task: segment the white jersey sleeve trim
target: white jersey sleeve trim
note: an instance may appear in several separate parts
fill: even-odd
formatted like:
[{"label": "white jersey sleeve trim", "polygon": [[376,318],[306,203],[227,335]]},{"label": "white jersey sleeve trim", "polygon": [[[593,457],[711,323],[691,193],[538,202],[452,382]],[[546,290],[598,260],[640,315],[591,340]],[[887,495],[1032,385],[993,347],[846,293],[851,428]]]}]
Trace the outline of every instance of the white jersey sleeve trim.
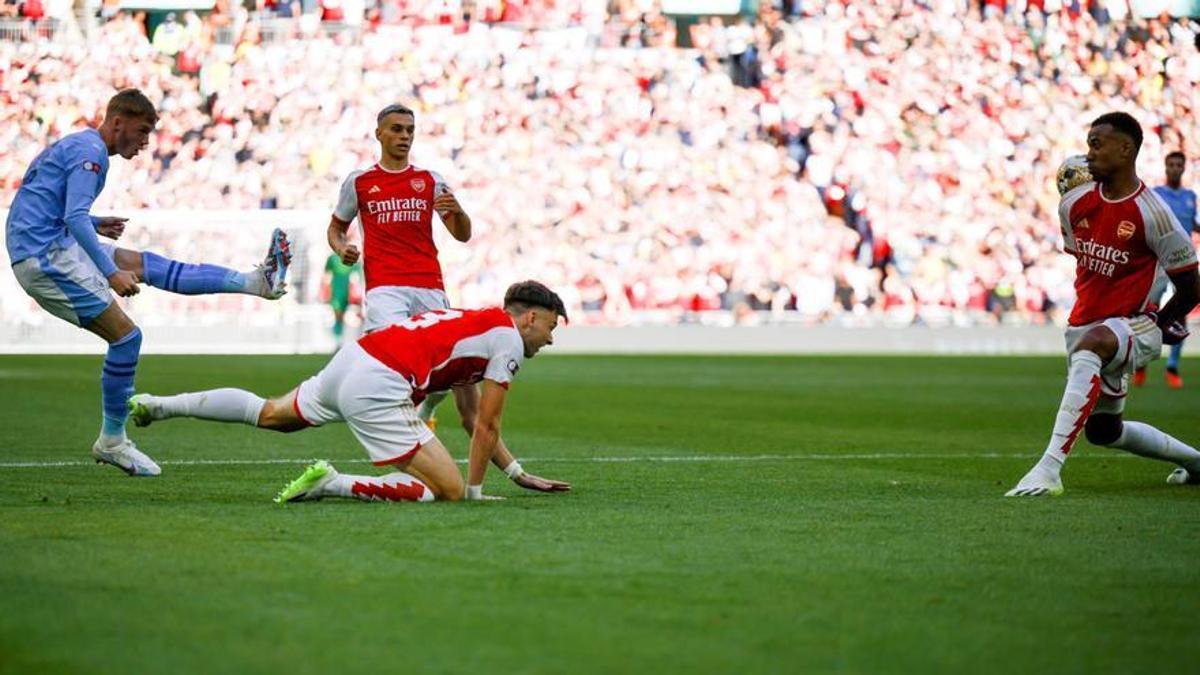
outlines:
[{"label": "white jersey sleeve trim", "polygon": [[1076,245],[1070,220],[1070,211],[1082,197],[1095,187],[1095,182],[1081,185],[1063,195],[1060,202],[1058,211],[1061,231],[1063,238],[1063,247],[1065,251],[1072,254],[1076,254]]},{"label": "white jersey sleeve trim", "polygon": [[333,216],[344,222],[349,223],[353,221],[358,213],[358,198],[356,188],[357,178],[365,173],[365,170],[353,170],[343,182],[339,191],[338,199],[334,209]]},{"label": "white jersey sleeve trim", "polygon": [[428,172],[432,177],[434,181],[434,196],[436,197],[446,192],[451,192],[452,190],[445,180],[442,175],[435,171],[429,170]]}]

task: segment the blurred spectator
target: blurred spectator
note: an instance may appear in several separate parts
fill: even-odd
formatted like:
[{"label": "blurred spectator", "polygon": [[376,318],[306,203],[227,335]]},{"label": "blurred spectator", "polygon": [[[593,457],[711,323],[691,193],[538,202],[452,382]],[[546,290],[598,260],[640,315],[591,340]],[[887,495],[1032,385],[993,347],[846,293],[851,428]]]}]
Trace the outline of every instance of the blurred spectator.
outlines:
[{"label": "blurred spectator", "polygon": [[350,0],[324,0],[286,31],[259,21],[239,3],[222,3],[204,21],[168,19],[147,43],[144,19],[120,14],[101,27],[94,47],[43,42],[0,42],[0,79],[6,104],[0,114],[0,187],[9,201],[29,160],[51,139],[99,118],[102,103],[119,86],[140,86],[162,104],[163,118],[149,151],[130,163],[115,161],[101,208],[208,209],[329,209],[345,172],[374,163],[373,115],[397,99],[419,110],[415,163],[459,177],[455,193],[480,217],[471,245],[442,247],[447,290],[464,307],[490,302],[513,280],[534,275],[551,283],[591,321],[701,320],[718,308],[734,319],[928,322],[1057,321],[1072,303],[1073,262],[1060,252],[1053,175],[1061,158],[1081,151],[1089,119],[1110,108],[1132,111],[1148,130],[1142,157],[1148,180],[1157,180],[1165,151],[1199,154],[1200,59],[1189,23],[1135,18],[1119,1],[1081,12],[1052,3],[926,1],[765,3],[755,20],[711,18],[687,30],[695,49],[675,49],[675,25],[647,0],[383,1],[368,8],[369,25],[360,36],[338,31],[339,15],[363,14]]}]

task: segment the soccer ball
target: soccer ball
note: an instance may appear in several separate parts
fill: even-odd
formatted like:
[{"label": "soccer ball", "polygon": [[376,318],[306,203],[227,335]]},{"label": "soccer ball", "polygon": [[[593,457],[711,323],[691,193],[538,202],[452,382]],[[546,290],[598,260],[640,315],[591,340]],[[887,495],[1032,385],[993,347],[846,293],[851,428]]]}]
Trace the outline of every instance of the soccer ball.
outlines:
[{"label": "soccer ball", "polygon": [[1063,195],[1081,185],[1093,181],[1084,155],[1073,155],[1064,160],[1058,169],[1056,177],[1056,184],[1059,194]]}]

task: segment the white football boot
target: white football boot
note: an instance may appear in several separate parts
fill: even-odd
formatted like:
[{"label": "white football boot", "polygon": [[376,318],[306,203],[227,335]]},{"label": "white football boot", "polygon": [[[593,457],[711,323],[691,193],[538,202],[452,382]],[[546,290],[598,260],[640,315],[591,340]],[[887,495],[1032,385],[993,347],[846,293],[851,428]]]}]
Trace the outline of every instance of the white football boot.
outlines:
[{"label": "white football boot", "polygon": [[1169,484],[1180,485],[1195,485],[1200,484],[1200,475],[1193,474],[1183,467],[1179,467],[1170,473],[1165,481]]},{"label": "white football boot", "polygon": [[139,450],[131,439],[127,439],[114,445],[108,445],[101,439],[97,439],[92,448],[92,455],[97,463],[105,463],[117,467],[131,476],[157,476],[161,474],[161,469],[153,460]]},{"label": "white football boot", "polygon": [[1060,477],[1035,466],[1020,481],[1017,485],[1006,493],[1006,497],[1060,496],[1064,490]]}]

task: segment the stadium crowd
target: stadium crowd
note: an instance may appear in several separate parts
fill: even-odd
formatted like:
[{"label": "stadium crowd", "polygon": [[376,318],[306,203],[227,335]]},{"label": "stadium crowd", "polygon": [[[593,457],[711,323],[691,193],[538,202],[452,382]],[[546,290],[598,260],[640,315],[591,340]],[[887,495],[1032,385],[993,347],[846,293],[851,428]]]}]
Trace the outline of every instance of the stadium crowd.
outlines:
[{"label": "stadium crowd", "polygon": [[[128,164],[115,161],[100,209],[329,209],[345,174],[375,161],[374,114],[386,104],[402,100],[419,110],[414,163],[443,173],[477,223],[475,237],[465,245],[442,241],[447,291],[462,306],[486,305],[514,279],[537,275],[593,321],[621,323],[635,316],[694,321],[716,308],[738,321],[795,320],[962,322],[1058,320],[1072,301],[1073,261],[1060,253],[1053,174],[1061,158],[1080,152],[1089,119],[1110,108],[1133,112],[1149,131],[1140,166],[1147,181],[1160,181],[1166,151],[1198,155],[1200,56],[1188,21],[1134,18],[1124,0],[1092,3],[909,0],[764,3],[757,17],[677,23],[661,14],[657,0],[483,2],[387,0],[359,8],[347,0],[265,5],[271,19],[221,0],[206,17],[190,12],[148,25],[145,15],[108,9],[90,41],[36,39],[0,41],[0,199],[9,203],[28,163],[49,140],[97,119],[114,88],[137,86],[162,103],[162,119],[149,151]],[[170,232],[156,232],[147,244],[171,252]]]}]

